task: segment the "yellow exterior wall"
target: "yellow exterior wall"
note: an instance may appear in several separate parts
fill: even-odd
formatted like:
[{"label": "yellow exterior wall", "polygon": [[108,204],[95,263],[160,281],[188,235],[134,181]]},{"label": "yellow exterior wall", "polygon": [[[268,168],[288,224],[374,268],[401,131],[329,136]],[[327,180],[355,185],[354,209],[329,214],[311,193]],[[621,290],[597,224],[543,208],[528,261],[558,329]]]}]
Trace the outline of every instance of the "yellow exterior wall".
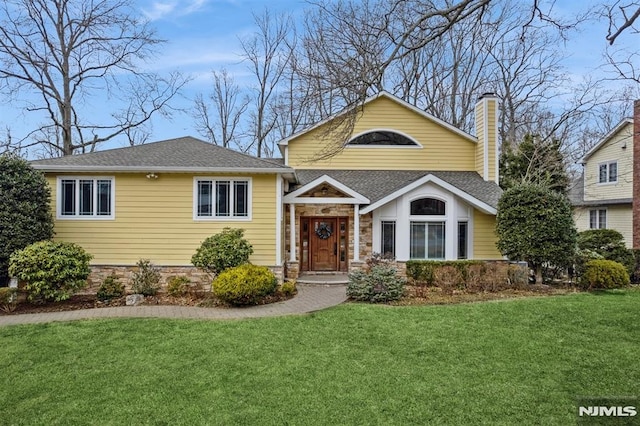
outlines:
[{"label": "yellow exterior wall", "polygon": [[[249,260],[258,265],[275,265],[276,195],[276,175],[238,175],[233,177],[251,177],[252,185],[251,221],[193,221],[194,174],[159,173],[158,180],[148,180],[144,174],[102,173],[97,174],[82,174],[77,176],[115,176],[115,220],[94,220],[56,219],[55,224],[55,239],[77,243],[94,256],[92,263],[98,265],[132,265],[142,258],[149,259],[157,265],[168,266],[190,265],[190,259],[205,238],[221,231],[224,227],[245,228],[245,238],[253,245],[254,253]],[[56,217],[56,175],[48,174],[47,179],[52,189],[52,212]],[[218,177],[210,174],[198,174],[197,177]],[[74,176],[65,172],[62,176]]]},{"label": "yellow exterior wall", "polygon": [[321,126],[288,142],[288,165],[302,169],[419,170],[449,170],[456,171],[475,170],[475,159],[476,143],[422,116],[416,112],[385,97],[380,97],[366,104],[362,113],[355,124],[352,137],[369,130],[391,129],[404,133],[421,144],[423,148],[403,147],[346,147],[332,158],[317,161],[318,155],[328,145],[336,144],[335,140],[328,141],[325,135],[327,126]]},{"label": "yellow exterior wall", "polygon": [[484,177],[484,167],[485,145],[482,141],[483,136],[485,131],[485,126],[484,111],[482,107],[482,103],[480,102],[476,104],[475,111],[476,135],[478,136],[478,141],[477,148],[475,154],[475,169],[480,175],[480,176]]},{"label": "yellow exterior wall", "polygon": [[632,228],[633,218],[631,205],[615,205],[617,206],[597,207],[590,208],[584,207],[574,208],[573,215],[577,230],[579,231],[589,230],[589,210],[594,209],[607,209],[607,228],[616,230],[622,234],[627,248],[632,248]]},{"label": "yellow exterior wall", "polygon": [[494,259],[502,259],[503,257],[498,250],[496,246],[497,238],[495,231],[496,221],[496,217],[474,209],[473,240],[473,259],[481,260]]},{"label": "yellow exterior wall", "polygon": [[[632,136],[633,130],[633,125],[629,123],[615,134],[604,144],[587,160],[584,171],[585,177],[584,181],[585,187],[584,197],[585,201],[595,201],[600,200],[632,198],[633,170],[633,140]],[[599,183],[599,164],[616,160],[618,167],[618,183]],[[626,143],[626,149],[622,148]]]}]

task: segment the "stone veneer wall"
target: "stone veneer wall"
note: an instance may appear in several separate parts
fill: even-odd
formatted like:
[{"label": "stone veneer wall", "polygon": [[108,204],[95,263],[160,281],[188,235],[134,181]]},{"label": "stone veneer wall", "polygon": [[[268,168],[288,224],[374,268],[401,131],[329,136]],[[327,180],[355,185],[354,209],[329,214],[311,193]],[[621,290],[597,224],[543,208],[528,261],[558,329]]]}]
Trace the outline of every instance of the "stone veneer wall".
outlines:
[{"label": "stone veneer wall", "polygon": [[[80,292],[86,294],[91,294],[95,293],[102,282],[109,275],[114,274],[119,278],[121,283],[125,284],[126,291],[131,291],[131,281],[133,274],[138,268],[135,266],[92,265],[90,274],[88,278],[88,285]],[[173,277],[178,276],[185,276],[189,278],[193,284],[199,285],[202,290],[209,291],[213,277],[206,273],[192,266],[156,266],[160,271],[161,277],[160,281],[161,287],[161,291],[166,291],[169,280]],[[275,275],[279,282],[283,281],[284,268],[281,266],[273,266],[269,268]]]},{"label": "stone veneer wall", "polygon": [[[301,268],[300,261],[300,234],[301,230],[300,225],[302,216],[313,217],[348,217],[348,230],[349,234],[348,249],[348,258],[353,260],[354,240],[354,226],[353,219],[354,209],[353,205],[345,204],[299,204],[295,206],[296,224],[296,247],[297,251],[296,256],[297,262],[290,262],[290,217],[288,205],[285,208],[285,258],[287,267],[286,276],[289,279],[294,279],[298,277]],[[372,255],[372,213],[360,216],[360,261],[364,261]],[[349,259],[349,271],[360,268],[359,262],[353,262]]]}]

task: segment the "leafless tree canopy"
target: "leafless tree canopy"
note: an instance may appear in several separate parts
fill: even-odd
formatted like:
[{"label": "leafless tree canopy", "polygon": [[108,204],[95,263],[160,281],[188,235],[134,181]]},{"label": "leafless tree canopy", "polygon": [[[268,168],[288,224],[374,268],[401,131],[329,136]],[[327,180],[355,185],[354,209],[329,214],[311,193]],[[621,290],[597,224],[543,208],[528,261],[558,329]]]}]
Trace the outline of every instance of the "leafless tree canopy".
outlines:
[{"label": "leafless tree canopy", "polygon": [[[19,98],[27,104],[25,110],[42,118],[42,125],[21,140],[24,146],[39,144],[51,155],[69,155],[95,149],[99,143],[124,134],[134,143],[146,140],[145,132],[138,130],[157,113],[170,114],[169,102],[186,82],[179,74],[172,74],[165,78],[140,71],[140,65],[153,54],[156,47],[162,43],[146,23],[137,19],[129,0],[5,0],[0,7],[0,88],[13,100]],[[109,94],[110,101],[124,106],[121,110],[113,112],[108,123],[98,121],[84,112],[96,108],[94,93]]]}]

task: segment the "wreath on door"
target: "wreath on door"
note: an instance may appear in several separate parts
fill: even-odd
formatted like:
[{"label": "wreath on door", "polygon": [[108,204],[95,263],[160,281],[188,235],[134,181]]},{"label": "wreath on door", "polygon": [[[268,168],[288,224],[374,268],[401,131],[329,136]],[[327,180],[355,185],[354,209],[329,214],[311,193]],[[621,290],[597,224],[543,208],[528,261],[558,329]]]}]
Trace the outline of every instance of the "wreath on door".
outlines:
[{"label": "wreath on door", "polygon": [[332,231],[328,224],[324,223],[320,223],[315,232],[317,236],[321,239],[325,240],[329,238],[332,234]]}]

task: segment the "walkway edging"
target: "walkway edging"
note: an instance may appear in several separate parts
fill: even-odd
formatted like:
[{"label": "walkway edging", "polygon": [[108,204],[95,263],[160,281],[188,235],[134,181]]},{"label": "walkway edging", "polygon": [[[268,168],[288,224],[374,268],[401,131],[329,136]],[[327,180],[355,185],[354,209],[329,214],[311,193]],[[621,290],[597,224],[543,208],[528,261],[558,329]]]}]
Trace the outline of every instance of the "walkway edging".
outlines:
[{"label": "walkway edging", "polygon": [[209,308],[167,305],[150,306],[146,305],[96,308],[57,312],[9,315],[0,316],[0,326],[23,324],[31,324],[101,318],[163,318],[186,319],[236,319],[270,317],[304,314],[321,310],[338,305],[346,301],[346,285],[298,285],[298,294],[291,299],[271,304],[239,308]]}]

